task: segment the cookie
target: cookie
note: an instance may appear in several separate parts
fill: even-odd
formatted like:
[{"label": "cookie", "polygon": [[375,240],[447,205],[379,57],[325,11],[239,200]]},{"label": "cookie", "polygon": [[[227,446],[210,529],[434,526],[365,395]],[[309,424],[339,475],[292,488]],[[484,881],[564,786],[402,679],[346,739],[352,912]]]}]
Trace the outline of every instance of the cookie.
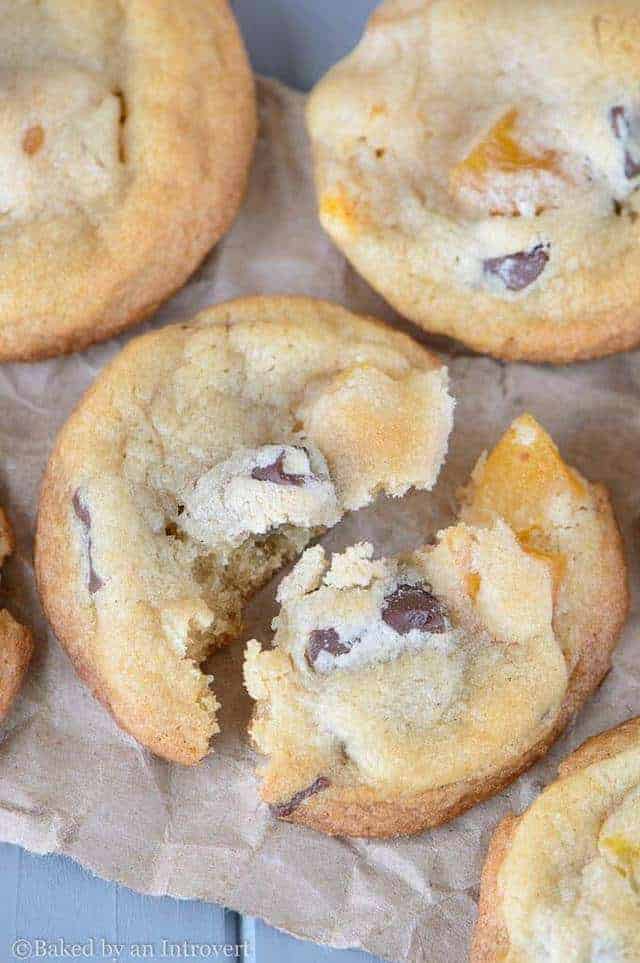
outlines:
[{"label": "cookie", "polygon": [[[30,631],[15,620],[6,609],[0,609],[0,723],[7,714],[21,686],[33,652],[33,641]],[[13,553],[15,546],[14,536],[4,511],[0,507],[0,567],[7,557]]]},{"label": "cookie", "polygon": [[478,918],[471,956],[473,963],[553,963],[603,961],[634,961],[640,959],[640,739],[640,717],[588,740],[560,766],[558,777],[519,819],[511,815],[500,824],[491,843],[483,874]]},{"label": "cookie", "polygon": [[310,540],[383,492],[400,497],[411,487],[431,489],[444,457],[452,421],[453,401],[447,392],[447,374],[440,361],[407,337],[329,303],[302,298],[247,298],[207,310],[192,322],[171,326],[133,341],[98,378],[59,435],[44,478],[38,517],[36,563],[39,588],[48,618],[79,671],[123,728],[160,756],[190,765],[205,756],[216,729],[217,700],[201,665],[212,649],[238,637],[244,603],[285,563],[294,559]]},{"label": "cookie", "polygon": [[180,0],[179,4],[146,0],[49,0],[45,3],[2,1],[0,5],[1,60],[0,113],[2,184],[0,188],[0,360],[41,358],[81,348],[138,322],[181,286],[232,221],[243,194],[255,136],[255,101],[250,67],[227,0]]},{"label": "cookie", "polygon": [[635,0],[568,0],[555,4],[540,0],[384,0],[373,17],[358,48],[323,79],[312,94],[307,112],[313,146],[320,218],[326,230],[356,268],[400,312],[432,333],[453,336],[472,348],[501,358],[559,362],[596,357],[632,347],[640,341],[640,94],[640,15]]},{"label": "cookie", "polygon": [[406,557],[374,560],[372,545],[356,545],[329,561],[320,546],[310,547],[280,587],[273,649],[249,642],[245,664],[245,685],[257,704],[250,732],[256,748],[269,759],[262,769],[261,795],[276,816],[336,835],[383,837],[414,833],[444,822],[503,787],[543,754],[605,675],[627,608],[626,570],[620,536],[605,489],[590,483],[563,462],[554,443],[530,415],[517,419],[490,455],[481,457],[463,494],[458,523],[440,532],[436,543]]}]

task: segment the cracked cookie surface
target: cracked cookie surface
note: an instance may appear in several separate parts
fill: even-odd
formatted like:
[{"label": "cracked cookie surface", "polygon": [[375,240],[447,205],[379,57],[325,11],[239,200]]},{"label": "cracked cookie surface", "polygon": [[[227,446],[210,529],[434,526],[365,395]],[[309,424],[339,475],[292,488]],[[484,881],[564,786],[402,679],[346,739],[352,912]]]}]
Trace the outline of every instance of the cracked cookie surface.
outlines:
[{"label": "cracked cookie surface", "polygon": [[619,534],[605,491],[565,465],[552,441],[530,415],[517,419],[494,450],[481,458],[463,495],[459,521],[438,534],[438,542],[404,558],[374,559],[372,545],[356,545],[329,561],[320,545],[308,549],[280,587],[273,649],[264,649],[255,641],[248,644],[244,682],[257,704],[250,732],[257,749],[269,758],[262,770],[262,796],[276,815],[338,835],[388,836],[416,832],[444,821],[500,788],[543,754],[605,674],[627,609],[626,571]]},{"label": "cracked cookie surface", "polygon": [[542,0],[385,0],[374,14],[359,46],[321,81],[310,97],[307,117],[313,146],[320,218],[326,230],[359,271],[403,314],[430,331],[455,337],[476,350],[505,358],[563,362],[606,354],[636,345],[640,339],[640,225],[637,189],[640,185],[640,17],[635,0],[570,0],[561,4]]},{"label": "cracked cookie surface", "polygon": [[217,700],[200,665],[214,648],[233,640],[240,631],[243,604],[284,564],[294,559],[314,537],[337,523],[344,513],[370,503],[380,492],[400,497],[411,488],[432,488],[445,455],[454,412],[442,363],[407,337],[329,303],[302,298],[249,298],[212,308],[190,323],[171,326],[133,341],[100,376],[61,432],[45,476],[39,512],[36,559],[39,588],[49,620],[80,671],[123,728],[162,757],[190,764],[205,756],[216,729]]},{"label": "cracked cookie surface", "polygon": [[635,719],[589,740],[560,765],[559,776],[520,817],[509,816],[500,824],[492,840],[483,874],[478,918],[471,957],[473,963],[590,963],[595,960],[619,963],[640,959],[640,719]]},{"label": "cracked cookie surface", "polygon": [[171,5],[140,0],[0,0],[0,271],[3,281],[0,297],[0,360],[43,357],[75,349],[111,335],[146,316],[184,282],[232,220],[243,193],[255,135],[255,110],[252,78],[240,37],[226,0],[205,4],[190,0]]},{"label": "cracked cookie surface", "polygon": [[[0,723],[7,714],[20,689],[31,659],[33,648],[33,639],[30,631],[14,619],[6,609],[0,609]],[[13,552],[15,545],[13,533],[4,511],[0,507],[0,567]]]}]

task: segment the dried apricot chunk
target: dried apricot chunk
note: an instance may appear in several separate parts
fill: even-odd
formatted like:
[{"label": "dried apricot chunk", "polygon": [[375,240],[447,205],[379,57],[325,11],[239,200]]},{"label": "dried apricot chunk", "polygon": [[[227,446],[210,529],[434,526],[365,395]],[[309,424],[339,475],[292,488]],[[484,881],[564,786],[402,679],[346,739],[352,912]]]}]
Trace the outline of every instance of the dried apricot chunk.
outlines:
[{"label": "dried apricot chunk", "polygon": [[[575,472],[565,464],[554,442],[531,415],[525,414],[514,421],[493,450],[475,472],[474,482],[468,492],[468,510],[474,515],[500,516],[535,549],[546,551],[544,532],[546,528],[548,506],[558,496],[565,494],[573,499],[583,499],[586,493],[586,486]],[[538,525],[540,538],[533,536]]]},{"label": "dried apricot chunk", "polygon": [[[507,176],[530,172],[535,174],[543,172],[559,173],[557,152],[551,150],[535,155],[526,150],[518,141],[515,134],[518,112],[516,108],[512,108],[498,120],[483,139],[473,147],[466,157],[451,169],[449,182],[451,191],[458,195],[466,193],[484,194],[489,192],[491,179],[498,175]],[[517,203],[504,198],[501,202],[494,202],[491,209],[491,214],[516,215],[520,212]]]}]

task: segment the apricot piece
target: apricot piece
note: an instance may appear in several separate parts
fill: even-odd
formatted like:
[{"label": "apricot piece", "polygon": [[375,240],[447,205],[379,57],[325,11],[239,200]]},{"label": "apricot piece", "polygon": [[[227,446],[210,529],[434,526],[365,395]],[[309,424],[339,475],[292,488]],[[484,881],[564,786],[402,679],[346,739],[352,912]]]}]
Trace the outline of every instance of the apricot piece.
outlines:
[{"label": "apricot piece", "polygon": [[[483,139],[473,147],[464,159],[453,167],[450,174],[450,189],[455,194],[470,192],[480,194],[486,193],[490,186],[490,180],[497,175],[516,175],[523,172],[539,173],[546,171],[558,174],[557,153],[551,150],[535,155],[528,152],[516,139],[515,132],[518,116],[517,108],[512,108],[498,120]],[[492,214],[518,214],[516,203],[507,203],[491,210]]]},{"label": "apricot piece", "polygon": [[323,195],[320,202],[320,215],[331,220],[338,221],[346,228],[352,230],[356,230],[359,224],[359,220],[356,203],[347,193],[343,188],[340,187],[334,191],[328,192]]},{"label": "apricot piece", "polygon": [[481,582],[481,576],[476,572],[468,572],[466,576],[466,587],[470,598],[475,601],[479,593]]},{"label": "apricot piece", "polygon": [[468,491],[468,510],[475,516],[502,517],[524,541],[525,546],[547,553],[548,507],[557,497],[564,495],[573,500],[582,500],[586,494],[586,486],[576,473],[564,463],[556,446],[550,437],[531,415],[524,414],[513,422],[497,445],[475,472],[474,483]]},{"label": "apricot piece", "polygon": [[33,156],[40,150],[44,143],[45,138],[45,134],[41,125],[37,124],[27,129],[22,140],[22,150],[28,155]]},{"label": "apricot piece", "polygon": [[557,552],[541,547],[547,543],[543,530],[537,526],[533,526],[517,534],[518,542],[523,550],[530,556],[545,563],[550,569],[555,590],[559,587],[566,573],[567,563],[566,557],[563,553]]}]

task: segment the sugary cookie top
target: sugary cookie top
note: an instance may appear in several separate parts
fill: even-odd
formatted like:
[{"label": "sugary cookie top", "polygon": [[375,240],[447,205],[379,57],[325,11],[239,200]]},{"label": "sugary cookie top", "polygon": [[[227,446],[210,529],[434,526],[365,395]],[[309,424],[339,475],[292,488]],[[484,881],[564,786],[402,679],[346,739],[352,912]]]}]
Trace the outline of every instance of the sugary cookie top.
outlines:
[{"label": "sugary cookie top", "polygon": [[[638,296],[630,261],[638,244],[638,187],[640,183],[640,17],[635,0],[395,0],[385,0],[376,11],[359,46],[321,81],[310,99],[308,121],[314,148],[320,215],[324,225],[366,277],[408,316],[433,330],[453,334],[474,345],[495,347],[518,335],[503,329],[507,323],[564,325],[575,316],[583,323],[607,308],[603,287],[616,302]],[[545,328],[540,357],[555,334]],[[594,277],[587,294],[583,273]]]},{"label": "sugary cookie top", "polygon": [[119,47],[123,11],[115,0],[98,0],[37,3],[32,0],[4,0],[0,4],[0,206],[0,232],[39,218],[53,218],[83,211],[88,217],[95,204],[112,202],[125,181],[124,148],[122,138],[124,103],[119,81],[122,56]]},{"label": "sugary cookie top", "polygon": [[150,0],[0,0],[0,275],[0,359],[30,359],[81,348],[147,316],[185,281],[231,222],[241,201],[252,154],[256,123],[253,78],[228,0],[157,2]]},{"label": "sugary cookie top", "polygon": [[615,731],[592,742],[603,745],[596,761],[569,763],[569,773],[550,786],[521,818],[499,872],[500,906],[510,944],[504,963],[592,963],[595,959],[604,963],[626,963],[640,957],[640,727],[637,722],[628,726],[629,734],[622,746],[615,746]]},{"label": "sugary cookie top", "polygon": [[[40,549],[42,578],[52,583],[47,601],[62,624],[59,633],[95,663],[122,718],[143,742],[171,732],[166,721],[174,712],[180,737],[201,755],[208,744],[201,733],[212,705],[207,678],[195,666],[214,645],[238,633],[243,602],[284,563],[295,558],[313,536],[336,524],[346,511],[362,507],[382,492],[400,497],[411,487],[432,488],[444,459],[454,414],[445,371],[438,360],[407,338],[328,303],[292,298],[254,298],[210,308],[191,324],[174,325],[132,342],[101,375],[63,430],[50,469],[51,483],[44,486],[39,545],[68,533],[72,581],[55,576],[57,548]],[[83,630],[67,625],[69,607],[88,620]],[[131,717],[142,713],[155,734],[142,733]],[[122,672],[124,656],[136,669],[133,679]]]}]

